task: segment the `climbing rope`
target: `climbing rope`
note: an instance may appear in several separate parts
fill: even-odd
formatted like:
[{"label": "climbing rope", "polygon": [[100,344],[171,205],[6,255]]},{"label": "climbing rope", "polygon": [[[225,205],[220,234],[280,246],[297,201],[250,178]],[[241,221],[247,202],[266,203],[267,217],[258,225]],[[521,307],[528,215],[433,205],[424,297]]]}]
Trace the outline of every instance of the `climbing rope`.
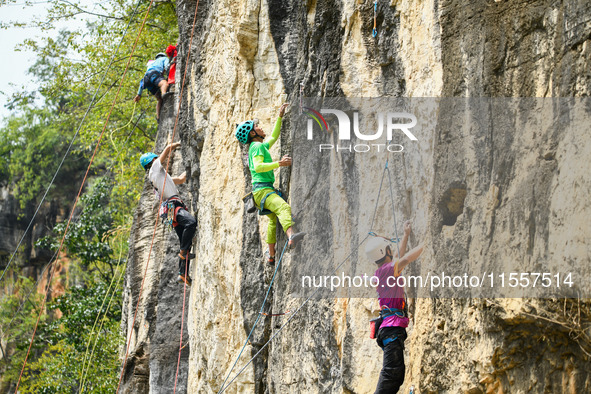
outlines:
[{"label": "climbing rope", "polygon": [[[323,287],[318,287],[291,315],[288,319],[270,338],[259,350],[247,363],[246,365],[242,367],[234,377],[229,381],[227,385],[222,384],[222,386],[218,393],[219,394],[223,393],[231,384],[252,362],[270,343],[290,322],[298,313],[319,291],[323,290]],[[341,266],[352,256],[356,253],[360,246],[367,240],[369,236],[367,234],[362,241],[358,243],[351,253],[338,265],[334,269],[330,275],[336,273]]]},{"label": "climbing rope", "polygon": [[[130,328],[130,334],[126,344],[126,352],[123,360],[123,364],[121,368],[121,372],[116,392],[118,394],[123,377],[131,343],[131,339],[133,334],[138,311],[149,264],[153,247],[159,218],[156,214],[156,218],[146,265],[144,271],[133,318]],[[181,88],[178,102],[179,102],[175,119],[175,123],[173,129],[171,141],[174,141],[182,102],[182,98],[184,90],[189,58],[190,56],[197,16],[197,13],[199,5],[199,0],[197,0],[189,45],[185,62],[183,77],[181,84]],[[168,156],[165,170],[168,174],[172,154],[172,152]],[[163,195],[161,191],[159,198],[159,202],[158,207],[162,202]],[[166,182],[166,176],[163,183],[162,191],[164,191]],[[150,5],[151,6],[154,0],[151,0]],[[179,349],[180,352],[183,349]]]},{"label": "climbing rope", "polygon": [[0,278],[0,282],[1,282],[10,266],[16,254],[33,223],[36,216],[57,176],[68,154],[69,154],[76,139],[87,116],[94,105],[98,92],[103,85],[105,79],[112,65],[131,24],[140,5],[143,0],[139,0],[125,29],[119,43],[110,60],[109,64],[102,77],[98,87],[97,87],[91,100],[91,102],[79,124],[75,133],[62,159],[40,201],[29,223],[24,232]]},{"label": "climbing rope", "polygon": [[[46,264],[40,275],[38,275],[38,278],[35,284],[30,290],[24,298],[16,312],[14,314],[5,331],[5,332],[9,332],[12,327],[12,324],[24,306],[29,300],[31,294],[37,287],[43,276],[45,272],[49,267],[50,264]],[[128,134],[122,145],[127,146],[126,144],[134,130],[136,125],[137,125],[145,113],[143,110],[135,123],[132,129]],[[106,172],[105,177],[110,177],[112,174],[114,165]],[[57,250],[56,252],[49,261],[52,261],[57,255]],[[76,220],[73,221],[76,223]]]},{"label": "climbing rope", "polygon": [[378,0],[375,0],[374,3],[374,16],[373,18],[374,22],[373,26],[372,35],[374,37],[376,37],[378,32],[377,31],[377,10]]},{"label": "climbing rope", "polygon": [[[84,389],[84,383],[87,370],[85,372],[86,360],[94,332],[99,319],[101,320],[100,326],[97,332],[96,339],[90,356],[88,360],[88,369],[90,369],[90,364],[94,351],[94,347],[98,341],[100,331],[104,322],[104,318],[100,319],[106,301],[109,296],[112,287],[115,282],[117,275],[113,275],[113,277],[106,292],[96,317],[87,342],[80,376],[80,381],[78,393],[82,393]],[[125,270],[121,270],[117,283],[110,298],[109,302],[105,310],[104,314],[105,318],[108,312],[117,287],[124,271]],[[116,273],[119,268],[122,259],[123,245],[121,239],[119,239],[120,244],[118,260],[115,270]],[[119,229],[119,233],[121,233],[121,229]]]},{"label": "climbing rope", "polygon": [[[323,287],[318,287],[312,294],[308,296],[304,302],[295,310],[283,325],[279,327],[279,328],[259,350],[238,372],[225,386],[226,379],[222,385],[221,389],[217,392],[220,394],[224,392],[252,362],[280,333],[298,313],[319,291],[323,290]],[[334,275],[349,258],[354,255],[363,243],[371,236],[376,236],[372,230],[379,203],[379,199],[381,192],[386,171],[388,175],[390,187],[390,192],[393,209],[394,211],[394,203],[391,179],[388,164],[388,160],[387,160],[383,171],[375,207],[369,232],[347,257],[340,263],[336,267],[329,275]],[[395,221],[395,234],[397,241],[398,239]],[[400,255],[400,251],[398,248],[398,252]],[[396,242],[396,243],[398,247],[398,242]]]},{"label": "climbing rope", "polygon": [[[116,93],[113,102],[109,111],[102,130],[94,150],[73,206],[63,235],[58,249],[57,258],[62,249],[67,234],[78,202],[87,179],[95,157],[108,124],[109,120],[118,97],[124,80],[127,74],[127,72],[144,26],[153,1],[151,0],[150,4],[147,10],[143,21],[137,35]],[[47,298],[47,290],[44,295],[41,307],[36,322],[31,339],[16,386],[15,392],[18,392],[19,387],[35,336],[38,326]],[[50,263],[48,286],[50,284],[55,271],[53,265],[57,259]]]},{"label": "climbing rope", "polygon": [[251,329],[250,332],[235,361],[227,375],[221,387],[222,387],[218,393],[219,394],[224,391],[224,386],[227,380],[231,374],[242,354],[252,334],[260,319],[261,315],[263,315],[263,311],[269,294],[277,272],[281,264],[284,253],[289,242],[286,241],[279,259],[275,269],[271,280],[266,293],[258,315],[256,320]]}]

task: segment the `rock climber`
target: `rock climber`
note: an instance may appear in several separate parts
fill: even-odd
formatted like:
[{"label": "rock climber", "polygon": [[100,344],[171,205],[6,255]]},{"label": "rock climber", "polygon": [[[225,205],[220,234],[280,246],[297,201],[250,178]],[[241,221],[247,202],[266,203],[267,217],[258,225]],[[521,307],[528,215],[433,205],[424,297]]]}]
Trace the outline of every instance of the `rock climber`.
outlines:
[{"label": "rock climber", "polygon": [[405,374],[404,353],[404,342],[407,336],[406,331],[409,321],[406,310],[404,288],[398,286],[396,279],[408,264],[416,260],[421,254],[423,250],[423,244],[404,254],[412,226],[408,220],[404,225],[404,235],[400,245],[400,253],[404,255],[400,259],[397,253],[393,252],[389,241],[384,238],[377,236],[369,240],[365,248],[367,257],[378,265],[375,275],[379,280],[377,288],[379,302],[381,310],[379,315],[382,319],[377,336],[377,342],[383,351],[383,364],[375,394],[389,394],[396,393],[403,382]]},{"label": "rock climber", "polygon": [[179,282],[183,282],[189,286],[192,281],[189,274],[189,269],[190,259],[195,257],[190,251],[192,244],[193,237],[196,231],[197,224],[196,220],[189,212],[186,206],[180,198],[176,185],[185,183],[186,179],[186,171],[177,177],[172,177],[168,174],[163,166],[166,162],[171,151],[179,147],[180,143],[176,142],[168,145],[159,156],[154,153],[150,152],[143,154],[140,159],[140,163],[148,174],[149,179],[158,195],[162,194],[162,202],[160,210],[160,215],[163,219],[167,219],[175,230],[180,242],[180,250],[178,254],[179,260]]},{"label": "rock climber", "polygon": [[177,53],[177,47],[174,45],[169,45],[166,49],[166,55],[168,56],[170,67],[168,75],[168,79],[167,84],[168,82],[169,86],[175,84],[176,63]]},{"label": "rock climber", "polygon": [[252,193],[260,214],[268,214],[270,220],[267,230],[267,243],[269,247],[267,263],[275,264],[276,226],[278,219],[288,238],[288,243],[291,249],[306,235],[302,232],[295,233],[291,212],[291,208],[274,187],[275,176],[273,170],[279,167],[291,166],[292,160],[287,154],[278,161],[273,161],[269,150],[279,138],[284,114],[288,104],[280,106],[279,114],[271,136],[267,142],[263,142],[267,134],[259,125],[257,120],[248,120],[237,125],[235,135],[242,144],[249,144],[249,167],[252,179]]},{"label": "rock climber", "polygon": [[163,98],[167,91],[168,87],[167,77],[169,66],[169,59],[165,53],[158,53],[153,61],[149,62],[144,77],[140,80],[138,92],[134,99],[134,102],[139,102],[144,89],[147,89],[150,93],[154,95],[157,100],[156,114],[156,118],[159,119]]}]

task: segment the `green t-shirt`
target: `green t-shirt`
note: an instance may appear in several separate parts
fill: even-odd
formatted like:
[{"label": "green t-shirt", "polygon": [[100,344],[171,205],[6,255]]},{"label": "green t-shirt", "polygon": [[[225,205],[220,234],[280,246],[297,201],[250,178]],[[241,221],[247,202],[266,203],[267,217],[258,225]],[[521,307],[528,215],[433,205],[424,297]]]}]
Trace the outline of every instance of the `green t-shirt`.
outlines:
[{"label": "green t-shirt", "polygon": [[[282,117],[278,117],[275,124],[271,137],[267,142],[251,142],[249,149],[249,167],[251,174],[253,185],[257,183],[269,183],[273,184],[275,180],[273,168],[274,169],[279,167],[278,162],[273,162],[269,149],[272,147],[279,137],[282,123]],[[257,156],[263,156],[263,162],[266,166],[270,163],[276,163],[267,167],[273,167],[268,171],[256,172],[254,158]],[[253,188],[253,192],[262,188]]]},{"label": "green t-shirt", "polygon": [[269,142],[251,142],[249,149],[249,168],[251,172],[252,182],[253,184],[258,183],[274,183],[275,179],[274,172],[272,169],[271,171],[256,173],[254,166],[254,156],[263,156],[264,160],[262,161],[265,163],[269,163],[273,162],[271,155],[269,151]]}]

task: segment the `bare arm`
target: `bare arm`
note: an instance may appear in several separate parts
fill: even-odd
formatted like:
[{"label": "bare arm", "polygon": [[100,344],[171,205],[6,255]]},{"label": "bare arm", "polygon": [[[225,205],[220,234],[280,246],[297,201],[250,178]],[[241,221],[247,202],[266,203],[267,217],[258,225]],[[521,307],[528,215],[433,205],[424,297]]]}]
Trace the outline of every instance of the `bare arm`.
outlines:
[{"label": "bare arm", "polygon": [[410,251],[406,254],[399,260],[397,261],[398,265],[397,269],[399,275],[405,267],[410,263],[416,260],[421,254],[423,250],[424,246],[424,245],[421,244]]},{"label": "bare arm", "polygon": [[176,185],[185,183],[186,181],[186,172],[184,172],[178,177],[172,177],[173,181]]},{"label": "bare arm", "polygon": [[[404,224],[404,233],[403,238],[399,246],[399,252],[403,255],[403,257],[406,252],[407,245],[409,236],[411,231],[411,225],[410,221],[405,221]],[[395,257],[398,257],[397,252]]]},{"label": "bare arm", "polygon": [[165,147],[165,148],[159,157],[160,163],[164,166],[166,166],[166,162],[171,151],[179,147],[181,143],[177,142],[176,143],[172,143]]}]

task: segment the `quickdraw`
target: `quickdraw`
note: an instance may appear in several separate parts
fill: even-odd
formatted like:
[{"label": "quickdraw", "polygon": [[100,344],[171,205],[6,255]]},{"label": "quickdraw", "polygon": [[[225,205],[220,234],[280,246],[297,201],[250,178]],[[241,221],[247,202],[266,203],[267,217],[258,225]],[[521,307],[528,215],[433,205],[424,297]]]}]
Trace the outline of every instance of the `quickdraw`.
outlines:
[{"label": "quickdraw", "polygon": [[303,112],[303,96],[304,86],[304,82],[301,82],[300,85],[299,100],[300,98],[300,116]]},{"label": "quickdraw", "polygon": [[378,237],[382,238],[390,242],[394,243],[398,243],[400,242],[400,238],[388,238],[384,236],[379,235],[374,232],[369,232],[368,234],[371,236]]},{"label": "quickdraw", "polygon": [[288,310],[289,311],[282,312],[284,313],[279,313],[275,314],[269,313],[259,312],[260,315],[267,316],[272,316],[270,317],[277,316],[283,316],[288,314],[292,312]]}]

